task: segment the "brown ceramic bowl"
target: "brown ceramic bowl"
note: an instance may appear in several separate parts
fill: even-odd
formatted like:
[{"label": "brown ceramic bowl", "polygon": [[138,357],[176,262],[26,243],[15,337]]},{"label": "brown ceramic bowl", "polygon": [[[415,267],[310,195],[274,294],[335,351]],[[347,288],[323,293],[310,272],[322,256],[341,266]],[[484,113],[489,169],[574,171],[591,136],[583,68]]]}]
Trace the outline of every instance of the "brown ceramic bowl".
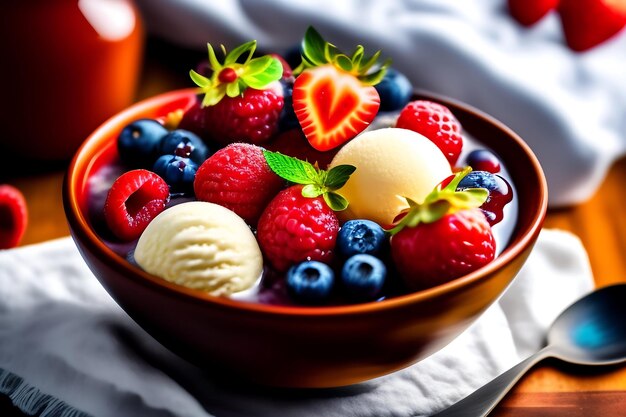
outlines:
[{"label": "brown ceramic bowl", "polygon": [[94,231],[87,215],[88,181],[97,169],[116,159],[116,136],[123,126],[136,118],[164,116],[167,112],[189,105],[194,98],[195,90],[181,90],[151,98],[131,107],[109,120],[88,137],[73,159],[64,185],[64,204],[72,235],[86,262],[107,291],[132,318],[157,340],[174,352],[212,373],[260,384],[284,387],[329,387],[353,384],[399,370],[424,358],[446,345],[471,324],[502,292],[513,279],[527,258],[539,233],[546,212],[547,186],[540,165],[528,147],[515,133],[494,119],[464,104],[426,93],[418,93],[415,97],[436,101],[448,106],[463,125],[464,130],[494,150],[507,168],[516,186],[519,209],[518,219],[509,245],[492,263],[468,275],[436,287],[379,302],[329,307],[295,307],[257,304],[216,297],[166,282],[133,266],[106,246]]}]

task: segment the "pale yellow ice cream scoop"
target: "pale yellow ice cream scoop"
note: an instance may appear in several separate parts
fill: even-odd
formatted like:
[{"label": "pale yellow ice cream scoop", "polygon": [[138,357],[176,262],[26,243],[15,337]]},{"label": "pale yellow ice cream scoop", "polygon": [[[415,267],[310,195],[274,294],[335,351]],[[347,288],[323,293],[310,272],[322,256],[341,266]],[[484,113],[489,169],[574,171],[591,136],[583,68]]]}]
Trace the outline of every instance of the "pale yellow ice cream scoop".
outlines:
[{"label": "pale yellow ice cream scoop", "polygon": [[166,209],[151,222],[140,237],[134,255],[137,264],[146,271],[171,282],[219,296],[227,296],[250,289],[259,281],[263,267],[262,255],[254,235],[243,219],[230,210],[216,204],[205,202],[187,202]]},{"label": "pale yellow ice cream scoop", "polygon": [[396,128],[386,128],[364,132],[353,139],[341,148],[332,161],[330,167],[345,164],[356,166],[356,170],[344,186],[337,191],[349,201],[348,209],[337,213],[342,221],[353,219],[368,219],[376,222],[385,227],[390,226],[397,215],[409,205],[403,197],[408,197],[417,202],[422,202],[437,184],[452,174],[450,164],[437,146],[423,135],[409,130]]}]

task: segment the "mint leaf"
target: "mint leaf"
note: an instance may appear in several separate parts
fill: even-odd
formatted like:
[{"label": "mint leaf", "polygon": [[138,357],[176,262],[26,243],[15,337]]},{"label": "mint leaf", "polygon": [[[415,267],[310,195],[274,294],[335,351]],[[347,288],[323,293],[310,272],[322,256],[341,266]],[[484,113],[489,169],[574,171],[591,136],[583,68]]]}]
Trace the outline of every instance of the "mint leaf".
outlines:
[{"label": "mint leaf", "polygon": [[342,211],[347,208],[349,204],[347,199],[340,195],[336,193],[332,192],[328,192],[323,194],[323,198],[330,208],[334,211]]},{"label": "mint leaf", "polygon": [[308,184],[303,187],[302,192],[302,196],[309,198],[314,198],[324,194],[324,189],[318,185],[314,184]]},{"label": "mint leaf", "polygon": [[319,179],[319,172],[310,163],[280,153],[264,150],[263,153],[270,168],[280,177],[294,183],[301,184],[316,184],[321,186]]},{"label": "mint leaf", "polygon": [[328,172],[324,182],[324,184],[328,189],[332,190],[336,190],[342,187],[348,180],[351,174],[357,169],[354,165],[339,165],[334,167]]}]

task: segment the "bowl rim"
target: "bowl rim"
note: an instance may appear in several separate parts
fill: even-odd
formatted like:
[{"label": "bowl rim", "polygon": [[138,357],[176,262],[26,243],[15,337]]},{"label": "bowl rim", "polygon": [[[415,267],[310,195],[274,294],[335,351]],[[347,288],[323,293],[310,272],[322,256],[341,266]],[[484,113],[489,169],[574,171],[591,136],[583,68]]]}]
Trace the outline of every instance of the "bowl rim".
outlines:
[{"label": "bowl rim", "polygon": [[264,304],[216,296],[175,284],[150,274],[131,264],[104,244],[90,226],[86,216],[81,210],[75,191],[76,184],[83,183],[76,177],[79,170],[87,171],[94,162],[97,145],[111,138],[111,132],[118,130],[130,121],[149,111],[174,101],[193,97],[199,90],[192,88],[171,91],[153,96],[140,101],[113,116],[104,122],[87,137],[76,152],[70,163],[65,176],[63,187],[64,208],[73,238],[80,250],[81,243],[88,246],[95,256],[125,277],[145,286],[189,301],[237,311],[288,317],[340,316],[344,315],[367,314],[399,308],[429,300],[472,286],[514,261],[539,235],[547,210],[547,182],[538,160],[528,145],[513,131],[500,121],[468,104],[430,91],[416,89],[414,93],[420,96],[429,97],[444,104],[449,103],[466,111],[505,132],[525,154],[532,166],[539,181],[539,205],[530,222],[530,226],[515,243],[507,246],[500,255],[488,264],[469,274],[433,287],[383,300],[344,305],[322,306],[297,306]]}]

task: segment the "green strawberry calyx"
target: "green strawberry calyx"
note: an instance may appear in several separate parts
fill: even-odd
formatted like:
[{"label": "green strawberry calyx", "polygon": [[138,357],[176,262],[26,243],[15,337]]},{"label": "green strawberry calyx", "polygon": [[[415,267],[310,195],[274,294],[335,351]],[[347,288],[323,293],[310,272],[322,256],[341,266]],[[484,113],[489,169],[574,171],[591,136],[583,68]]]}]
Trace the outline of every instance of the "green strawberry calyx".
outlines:
[{"label": "green strawberry calyx", "polygon": [[302,51],[302,62],[294,71],[295,75],[308,68],[331,64],[339,70],[351,74],[360,80],[362,84],[372,86],[378,84],[383,78],[391,62],[390,58],[381,64],[377,63],[381,53],[380,50],[367,58],[364,53],[364,48],[361,44],[357,46],[352,55],[348,55],[342,52],[334,45],[325,41],[319,33],[313,27],[309,27],[306,32],[301,45]]},{"label": "green strawberry calyx", "polygon": [[294,183],[304,185],[302,192],[302,196],[309,198],[314,198],[322,196],[327,205],[334,211],[341,211],[346,209],[349,203],[346,198],[335,192],[342,187],[348,180],[350,176],[357,168],[351,165],[338,165],[329,170],[322,170],[308,162],[276,152],[264,150],[264,156],[270,168],[280,177]]},{"label": "green strawberry calyx", "polygon": [[[207,44],[208,49],[209,65],[213,72],[210,79],[190,69],[190,76],[194,83],[199,86],[205,95],[200,106],[205,107],[215,105],[224,97],[238,97],[247,87],[262,90],[271,83],[280,79],[283,72],[282,64],[278,59],[270,55],[253,58],[257,43],[256,41],[251,41],[238,46],[227,54],[225,46],[221,44],[221,49],[225,57],[223,64],[219,61],[211,44]],[[242,63],[240,58],[246,55]]]},{"label": "green strawberry calyx", "polygon": [[439,184],[427,195],[422,203],[417,203],[408,197],[404,197],[409,204],[409,208],[401,212],[406,214],[389,232],[394,235],[406,227],[415,227],[419,224],[424,223],[432,223],[440,219],[446,215],[454,213],[462,210],[480,207],[487,199],[489,195],[488,189],[482,188],[468,188],[461,191],[456,190],[461,180],[472,171],[471,167],[466,167],[461,171],[456,173],[450,182],[443,187]]}]

